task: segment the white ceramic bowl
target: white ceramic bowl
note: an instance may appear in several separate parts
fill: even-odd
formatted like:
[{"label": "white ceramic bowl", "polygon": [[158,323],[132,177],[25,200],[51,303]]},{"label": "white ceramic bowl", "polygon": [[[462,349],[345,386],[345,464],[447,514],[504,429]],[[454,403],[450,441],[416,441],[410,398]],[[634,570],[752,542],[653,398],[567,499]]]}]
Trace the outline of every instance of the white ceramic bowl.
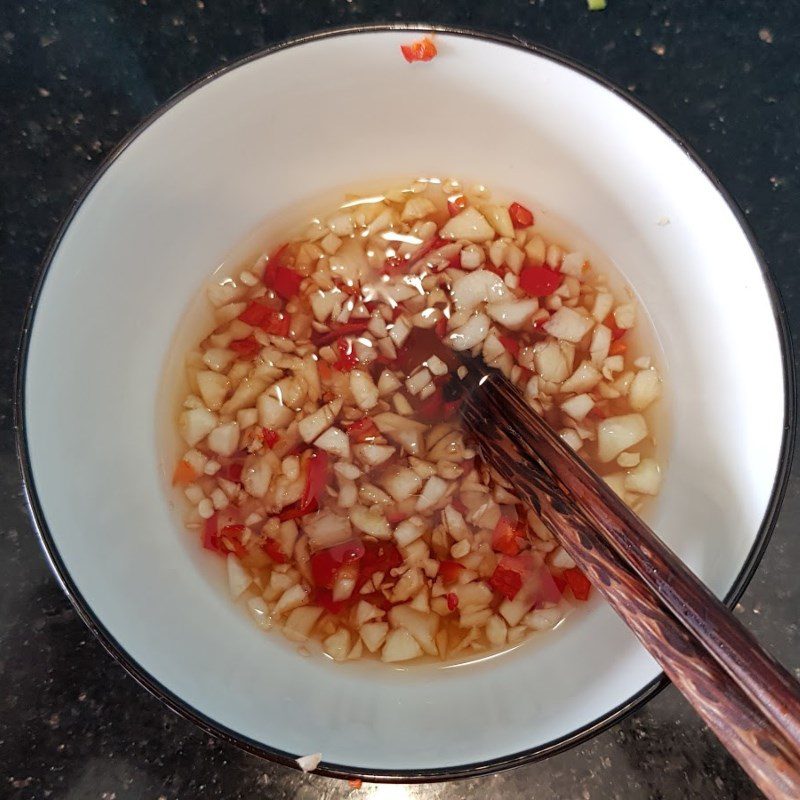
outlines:
[{"label": "white ceramic bowl", "polygon": [[53,568],[84,618],[116,657],[167,704],[219,735],[280,761],[320,750],[323,771],[392,780],[451,777],[489,771],[553,752],[597,732],[657,690],[661,672],[609,609],[598,602],[538,643],[477,666],[393,671],[378,664],[342,665],[301,657],[279,636],[260,633],[224,593],[221,564],[180,531],[169,507],[158,459],[156,400],[167,350],[186,305],[229,250],[265,218],[332,188],[415,174],[465,175],[538,201],[576,225],[617,264],[652,316],[666,359],[671,431],[665,484],[651,521],[657,531],[719,595],[730,599],[742,590],[768,537],[786,477],[789,377],[780,312],[752,241],[729,198],[672,133],[632,101],[560,56],[486,37],[454,33],[438,35],[439,57],[429,64],[407,65],[398,50],[415,32],[371,29],[317,36],[251,57],[185,90],[140,127],[107,161],[62,229],[46,262],[22,352],[20,448],[32,510]]}]

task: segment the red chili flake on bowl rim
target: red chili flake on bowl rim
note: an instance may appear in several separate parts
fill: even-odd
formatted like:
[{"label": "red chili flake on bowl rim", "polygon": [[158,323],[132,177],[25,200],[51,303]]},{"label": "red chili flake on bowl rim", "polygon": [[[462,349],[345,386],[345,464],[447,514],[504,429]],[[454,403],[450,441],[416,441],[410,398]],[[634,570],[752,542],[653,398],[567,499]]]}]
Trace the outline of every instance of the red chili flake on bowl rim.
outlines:
[{"label": "red chili flake on bowl rim", "polygon": [[438,53],[436,46],[430,37],[426,36],[407,45],[401,45],[400,48],[405,59],[408,63],[419,62],[426,62],[432,60]]}]

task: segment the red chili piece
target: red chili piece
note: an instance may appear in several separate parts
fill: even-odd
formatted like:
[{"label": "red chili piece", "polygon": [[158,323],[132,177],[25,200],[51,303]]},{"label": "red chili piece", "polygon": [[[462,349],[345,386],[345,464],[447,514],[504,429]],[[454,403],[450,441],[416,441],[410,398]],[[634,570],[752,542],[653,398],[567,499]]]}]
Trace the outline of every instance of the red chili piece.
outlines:
[{"label": "red chili piece", "polygon": [[291,324],[291,319],[289,315],[270,308],[262,303],[253,300],[239,316],[240,320],[255,327],[259,327],[268,333],[281,336],[288,336]]},{"label": "red chili piece", "polygon": [[220,546],[218,534],[218,515],[215,513],[209,518],[205,520],[203,531],[203,547],[214,552],[222,553]]},{"label": "red chili piece", "polygon": [[243,358],[251,358],[260,350],[261,346],[252,336],[246,339],[233,341],[229,344],[229,348]]},{"label": "red chili piece", "polygon": [[506,517],[501,517],[495,527],[492,536],[492,548],[496,551],[511,556],[516,556],[520,550],[518,538],[524,538],[524,534],[519,529],[519,528]]},{"label": "red chili piece", "polygon": [[[365,553],[359,564],[360,570],[356,585],[356,592],[370,579],[375,572],[381,572],[385,573],[401,564],[403,559],[397,547],[392,542],[370,542],[365,545]],[[377,605],[369,596],[363,598]],[[383,596],[377,591],[376,595]]]},{"label": "red chili piece", "polygon": [[530,266],[523,269],[519,276],[519,285],[529,296],[536,297],[551,295],[561,284],[564,277],[560,274],[544,267],[540,267]]},{"label": "red chili piece", "polygon": [[354,563],[362,559],[366,551],[363,543],[358,539],[354,539],[317,552],[310,558],[312,576],[316,586],[328,589],[333,588],[339,569],[344,565]]},{"label": "red chili piece", "polygon": [[440,561],[438,576],[441,577],[444,583],[452,583],[457,580],[460,574],[465,568],[461,563],[450,560]]},{"label": "red chili piece", "polygon": [[233,462],[222,466],[220,470],[217,472],[217,476],[234,483],[240,483],[243,466],[242,462]]},{"label": "red chili piece", "polygon": [[361,321],[348,323],[337,326],[328,332],[312,338],[317,347],[321,347],[325,345],[330,344],[344,336],[353,335],[358,335],[364,332],[368,326],[368,322]]},{"label": "red chili piece", "polygon": [[246,555],[246,550],[240,540],[245,526],[241,524],[230,524],[223,527],[219,534],[219,539],[231,544],[229,548],[239,557]]},{"label": "red chili piece", "polygon": [[500,335],[498,338],[503,345],[507,352],[511,354],[516,361],[518,357],[520,346],[519,342],[514,337],[506,335]]},{"label": "red chili piece", "polygon": [[463,195],[458,195],[448,198],[447,205],[448,212],[451,217],[455,216],[461,212],[466,206],[466,197]]},{"label": "red chili piece", "polygon": [[315,498],[308,506],[303,507],[298,503],[293,504],[283,509],[279,515],[279,520],[283,522],[288,520],[300,518],[318,510],[318,504]]},{"label": "red chili piece", "polygon": [[565,570],[563,574],[575,598],[580,601],[586,601],[590,595],[591,584],[584,574],[576,567]]},{"label": "red chili piece", "polygon": [[417,252],[414,255],[407,263],[407,267],[409,268],[415,265],[431,251],[450,243],[448,240],[435,236],[427,242],[421,245]]},{"label": "red chili piece", "polygon": [[263,549],[267,554],[275,563],[282,564],[287,563],[288,557],[283,552],[279,543],[274,538],[267,538],[262,546]]},{"label": "red chili piece", "polygon": [[399,275],[403,273],[408,262],[405,258],[398,256],[391,256],[386,258],[382,270],[385,275],[392,276]]},{"label": "red chili piece", "polygon": [[617,327],[613,313],[611,313],[603,320],[603,324],[611,330],[611,336],[613,342],[625,335],[627,329]]},{"label": "red chili piece", "polygon": [[263,443],[269,448],[273,448],[280,438],[279,434],[275,431],[269,428],[262,428],[260,437]]},{"label": "red chili piece", "polygon": [[431,422],[441,418],[444,401],[443,391],[441,387],[437,386],[432,394],[420,403],[418,410],[418,416],[425,421]]},{"label": "red chili piece", "polygon": [[351,442],[356,443],[362,443],[374,440],[380,433],[373,419],[366,416],[352,423],[347,429],[348,436]]},{"label": "red chili piece", "polygon": [[287,258],[288,254],[288,243],[284,243],[275,250],[269,257],[264,270],[263,281],[269,288],[274,285],[278,267],[281,266],[286,266],[284,262]]},{"label": "red chili piece", "polygon": [[279,264],[275,269],[274,281],[272,287],[277,294],[285,300],[290,299],[298,294],[303,278],[293,270]]},{"label": "red chili piece", "polygon": [[343,338],[338,340],[337,345],[339,356],[338,360],[334,363],[333,367],[338,370],[344,372],[350,372],[360,364],[357,356],[354,351],[352,344],[349,340]]},{"label": "red chili piece", "polygon": [[291,325],[291,319],[290,315],[281,312],[270,310],[264,321],[260,326],[267,333],[283,337],[288,336]]},{"label": "red chili piece", "polygon": [[410,63],[417,62],[427,62],[433,59],[437,54],[437,49],[433,41],[428,37],[424,37],[408,45],[401,45],[400,48],[405,60]]},{"label": "red chili piece", "polygon": [[514,228],[523,228],[528,227],[534,223],[534,217],[532,212],[525,207],[515,201],[509,208],[509,213]]},{"label": "red chili piece", "polygon": [[308,463],[306,481],[303,494],[300,500],[299,505],[300,509],[309,509],[313,501],[318,504],[320,496],[327,482],[328,472],[328,454],[324,451],[320,450],[316,450],[312,455]]},{"label": "red chili piece", "polygon": [[522,576],[518,571],[506,568],[498,564],[489,580],[490,586],[496,591],[504,596],[509,600],[513,600],[519,591],[522,585]]},{"label": "red chili piece", "polygon": [[258,328],[266,318],[270,311],[270,309],[262,303],[253,300],[239,316],[239,319],[247,324]]},{"label": "red chili piece", "polygon": [[333,601],[332,590],[320,587],[316,587],[312,593],[312,603],[323,607],[329,612],[333,614],[337,614],[341,613],[352,599],[336,601]]}]

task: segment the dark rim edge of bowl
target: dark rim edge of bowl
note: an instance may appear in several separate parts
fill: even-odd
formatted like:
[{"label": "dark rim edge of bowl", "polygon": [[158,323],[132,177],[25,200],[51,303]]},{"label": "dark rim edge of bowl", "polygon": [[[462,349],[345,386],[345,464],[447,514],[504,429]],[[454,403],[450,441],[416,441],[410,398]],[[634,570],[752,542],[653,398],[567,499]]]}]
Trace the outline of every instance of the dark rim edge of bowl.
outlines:
[{"label": "dark rim edge of bowl", "polygon": [[[121,154],[146,129],[180,101],[217,78],[244,65],[290,47],[344,35],[373,32],[401,32],[440,33],[484,40],[532,53],[580,73],[626,101],[662,130],[705,175],[733,213],[758,263],[771,303],[780,341],[785,395],[783,437],[773,489],[759,530],[745,563],[723,601],[732,609],[751,580],[769,542],[785,493],[793,457],[795,429],[795,375],[791,341],[785,307],[754,234],[740,207],[699,156],[672,127],[637,99],[577,60],[525,39],[472,29],[416,23],[375,23],[325,29],[291,38],[270,47],[255,51],[228,65],[208,72],[171,96],[148,115],[110,151],[70,207],[45,253],[26,309],[15,372],[14,415],[16,447],[29,514],[51,570],[83,621],[115,660],[147,690],[173,711],[208,733],[257,756],[297,769],[295,756],[236,733],[189,705],[142,668],[97,618],[71,578],[52,538],[36,491],[28,450],[25,423],[25,380],[30,337],[39,300],[49,269],[65,234],[89,194]],[[546,758],[584,743],[642,707],[670,683],[663,673],[632,696],[603,716],[562,737],[518,753],[476,763],[429,769],[366,769],[322,762],[314,773],[340,779],[358,777],[371,782],[412,783],[450,780],[481,776]]]}]

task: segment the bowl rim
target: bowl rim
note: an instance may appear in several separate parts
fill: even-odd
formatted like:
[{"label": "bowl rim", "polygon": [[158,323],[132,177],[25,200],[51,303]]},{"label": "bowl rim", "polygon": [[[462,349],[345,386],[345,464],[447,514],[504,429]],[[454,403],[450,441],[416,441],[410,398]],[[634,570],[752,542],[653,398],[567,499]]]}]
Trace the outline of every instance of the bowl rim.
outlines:
[{"label": "bowl rim", "polygon": [[[327,28],[292,37],[250,53],[230,63],[210,71],[183,87],[147,115],[110,151],[70,205],[42,259],[26,309],[18,347],[13,398],[15,441],[28,513],[49,566],[76,612],[106,650],[135,680],[171,710],[208,733],[247,752],[298,770],[295,756],[247,737],[213,720],[168,689],[136,662],[109,630],[103,626],[69,574],[47,524],[37,492],[29,454],[25,420],[25,382],[31,335],[40,296],[56,253],[76,214],[99,181],[134,140],[180,101],[212,81],[240,67],[289,48],[345,35],[394,32],[437,33],[481,40],[527,52],[564,66],[590,79],[637,109],[669,137],[707,178],[730,209],[746,237],[757,263],[772,306],[780,344],[785,401],[783,433],[776,475],[765,513],[749,554],[723,602],[733,609],[756,571],[772,535],[785,494],[792,463],[797,422],[795,403],[796,382],[791,335],[785,306],[753,232],[741,208],[702,159],[677,131],[637,98],[570,56],[521,38],[464,27],[421,23],[369,23]],[[401,783],[433,782],[476,777],[547,758],[582,744],[640,709],[671,682],[663,672],[635,694],[600,717],[552,741],[505,756],[469,764],[429,769],[364,769],[322,761],[314,773],[340,779],[357,777],[370,782]]]}]

